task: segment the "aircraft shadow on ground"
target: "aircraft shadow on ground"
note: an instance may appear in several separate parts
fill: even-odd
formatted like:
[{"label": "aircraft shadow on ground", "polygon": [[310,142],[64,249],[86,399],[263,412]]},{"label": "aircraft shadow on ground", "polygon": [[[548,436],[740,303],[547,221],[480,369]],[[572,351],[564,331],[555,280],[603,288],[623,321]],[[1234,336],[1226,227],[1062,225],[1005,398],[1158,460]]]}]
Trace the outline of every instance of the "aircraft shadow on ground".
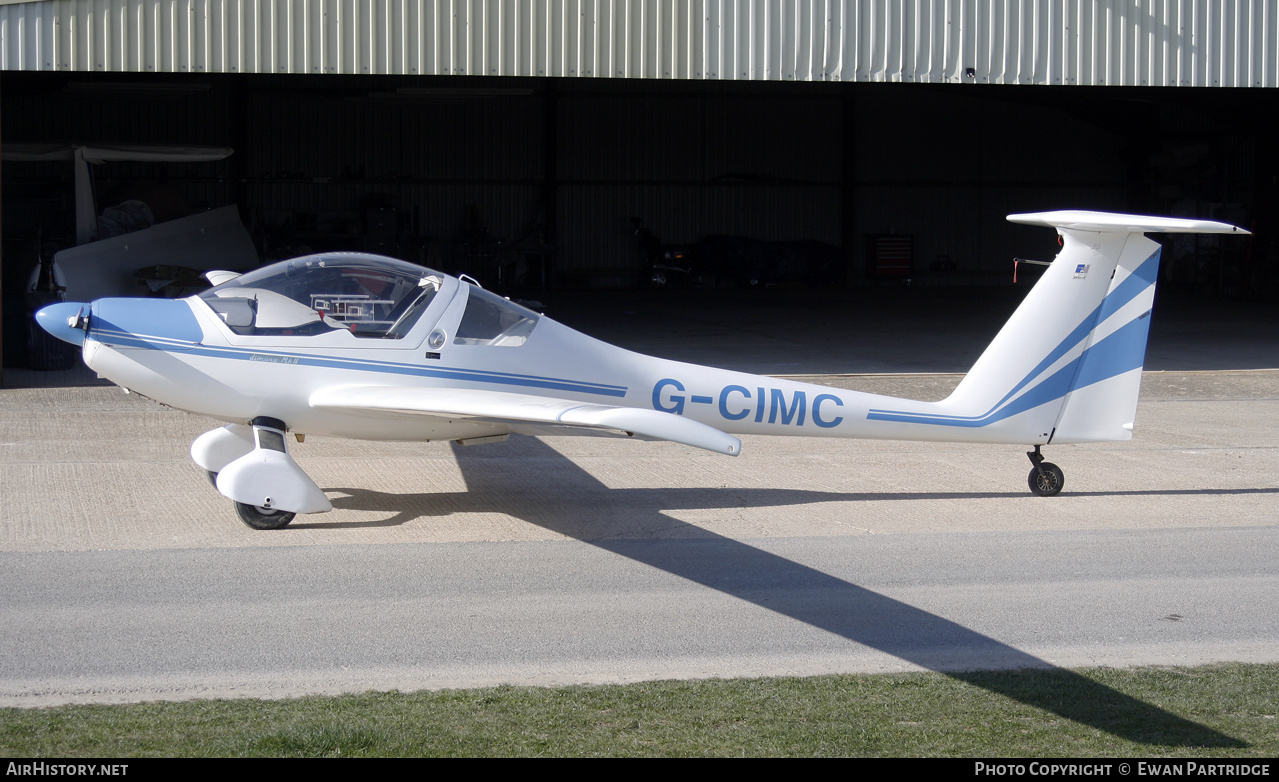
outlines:
[{"label": "aircraft shadow on ground", "polygon": [[[391,495],[356,489],[329,489],[350,495],[334,499],[334,507],[395,512],[393,517],[381,522],[295,526],[360,527],[397,525],[424,516],[480,511],[501,512],[731,596],[928,669],[1132,742],[1164,746],[1243,747],[1243,742],[1068,671],[952,621],[769,552],[675,519],[662,512],[669,509],[763,507],[858,499],[845,493],[766,489],[611,489],[539,440],[520,437],[515,451],[454,449],[469,491],[430,495]],[[1041,669],[1057,672],[1056,685],[1043,690],[1028,688],[1014,676],[993,676],[991,670]],[[513,484],[511,475],[537,470],[555,490],[539,494]],[[1002,497],[1002,493],[909,495],[905,498]],[[635,531],[639,527],[661,532],[661,539],[628,539],[618,536]],[[625,526],[608,521],[609,515],[626,518]],[[902,495],[866,495],[870,498],[903,499]]]}]

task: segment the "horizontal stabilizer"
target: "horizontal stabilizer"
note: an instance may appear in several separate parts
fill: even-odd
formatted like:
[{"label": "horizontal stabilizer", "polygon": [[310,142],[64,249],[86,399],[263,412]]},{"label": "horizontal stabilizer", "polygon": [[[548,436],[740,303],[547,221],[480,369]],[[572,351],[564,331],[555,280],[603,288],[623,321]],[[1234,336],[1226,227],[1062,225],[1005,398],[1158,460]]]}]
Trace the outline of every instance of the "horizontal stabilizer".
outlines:
[{"label": "horizontal stabilizer", "polygon": [[1249,234],[1246,230],[1226,223],[1207,220],[1123,214],[1105,212],[1073,210],[1008,215],[1007,219],[1011,222],[1084,231],[1125,233],[1204,233]]},{"label": "horizontal stabilizer", "polygon": [[734,456],[740,454],[740,439],[707,425],[661,411],[585,403],[578,401],[473,389],[417,388],[382,386],[362,386],[328,389],[317,392],[310,399],[311,407],[322,410],[394,415],[418,415],[452,419],[471,419],[484,423],[571,426],[623,432],[679,443]]}]

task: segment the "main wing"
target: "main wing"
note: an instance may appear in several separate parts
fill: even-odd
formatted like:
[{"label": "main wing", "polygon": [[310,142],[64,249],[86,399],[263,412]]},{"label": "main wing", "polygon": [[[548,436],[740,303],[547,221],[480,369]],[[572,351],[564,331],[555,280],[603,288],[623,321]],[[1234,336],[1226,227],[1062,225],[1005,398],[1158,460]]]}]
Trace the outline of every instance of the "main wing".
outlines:
[{"label": "main wing", "polygon": [[696,421],[660,411],[585,403],[577,401],[485,390],[383,386],[359,386],[324,389],[313,394],[309,401],[311,407],[325,411],[394,416],[412,415],[449,419],[467,419],[482,423],[579,427],[617,432],[679,443],[734,456],[739,455],[741,443],[738,438]]}]

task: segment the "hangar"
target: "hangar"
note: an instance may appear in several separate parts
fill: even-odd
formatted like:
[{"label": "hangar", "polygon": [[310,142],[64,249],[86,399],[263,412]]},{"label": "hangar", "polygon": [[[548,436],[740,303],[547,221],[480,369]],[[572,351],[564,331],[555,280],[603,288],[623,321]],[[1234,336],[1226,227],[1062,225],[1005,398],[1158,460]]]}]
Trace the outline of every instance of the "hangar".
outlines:
[{"label": "hangar", "polygon": [[[1279,76],[1279,16],[1266,0],[306,0],[0,0],[0,201],[3,205],[4,364],[24,365],[32,273],[56,253],[93,240],[104,209],[133,201],[148,202],[153,223],[233,206],[260,261],[331,249],[368,250],[470,274],[488,286],[511,292],[634,287],[666,249],[746,246],[726,263],[731,283],[761,283],[730,272],[812,246],[833,253],[843,289],[908,284],[965,291],[1011,283],[1010,258],[1036,233],[1002,222],[1005,213],[1077,208],[1212,218],[1250,227],[1254,241],[1191,238],[1166,255],[1163,286],[1194,296],[1274,301],[1279,291],[1273,244],[1279,164],[1269,131]],[[181,290],[175,276],[157,293]]]}]

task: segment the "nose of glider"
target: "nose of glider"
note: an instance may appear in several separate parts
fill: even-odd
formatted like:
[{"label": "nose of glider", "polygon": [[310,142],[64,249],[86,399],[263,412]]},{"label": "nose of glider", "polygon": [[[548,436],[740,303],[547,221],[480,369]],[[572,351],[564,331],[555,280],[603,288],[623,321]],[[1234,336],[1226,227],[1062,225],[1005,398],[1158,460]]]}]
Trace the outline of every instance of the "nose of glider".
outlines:
[{"label": "nose of glider", "polygon": [[61,302],[44,307],[35,313],[35,320],[46,331],[59,339],[77,346],[82,345],[85,339],[89,305],[78,302]]}]

